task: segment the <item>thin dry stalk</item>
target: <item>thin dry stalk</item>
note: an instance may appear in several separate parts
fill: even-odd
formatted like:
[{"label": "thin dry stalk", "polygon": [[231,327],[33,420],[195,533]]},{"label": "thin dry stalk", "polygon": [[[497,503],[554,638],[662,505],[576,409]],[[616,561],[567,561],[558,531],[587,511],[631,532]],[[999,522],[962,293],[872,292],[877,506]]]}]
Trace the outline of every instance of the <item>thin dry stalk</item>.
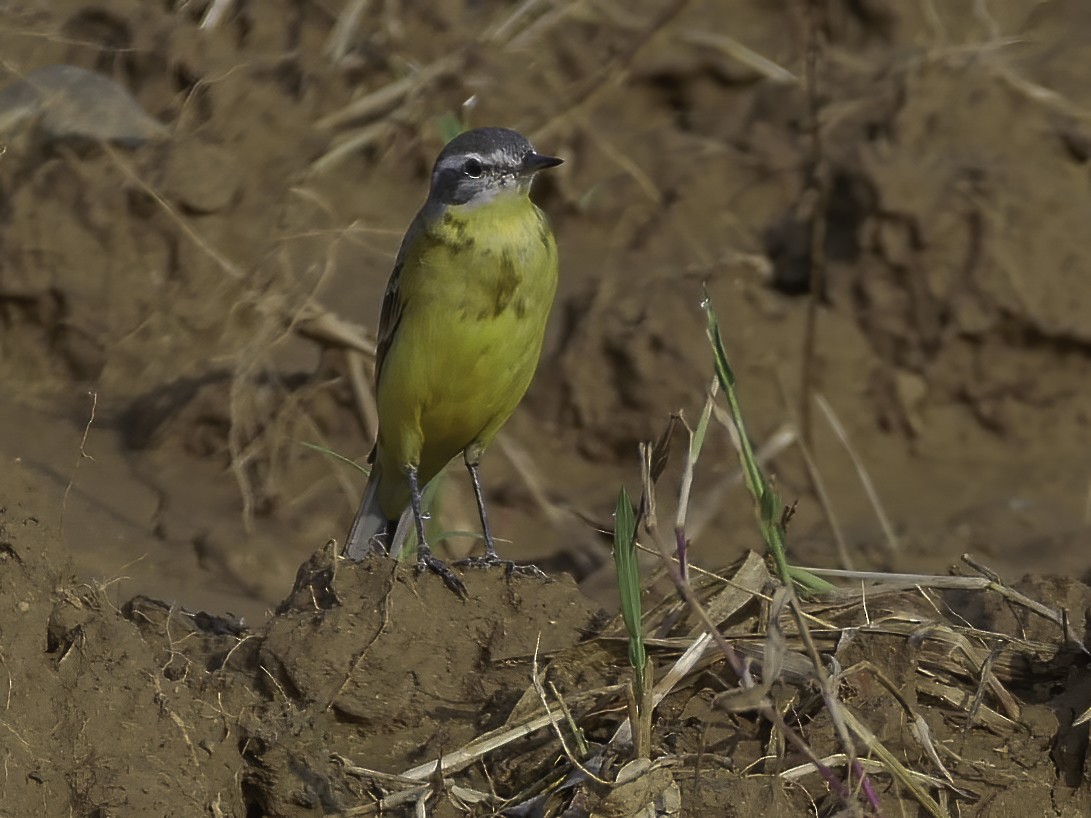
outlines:
[{"label": "thin dry stalk", "polygon": [[[771,576],[764,560],[753,551],[748,551],[741,566],[715,595],[705,604],[710,620],[719,625],[733,616],[753,600],[767,598],[762,590],[770,585]],[[697,635],[701,630],[700,625],[696,623],[689,635]]]},{"label": "thin dry stalk", "polygon": [[215,29],[229,14],[236,0],[213,0],[210,4],[200,24],[200,28],[207,31]]},{"label": "thin dry stalk", "polygon": [[379,424],[377,402],[372,386],[372,379],[365,369],[364,357],[356,350],[345,350],[345,363],[350,385],[361,421],[362,433],[365,440],[376,440]]},{"label": "thin dry stalk", "polygon": [[193,229],[177,210],[135,170],[130,162],[122,154],[107,143],[101,143],[100,147],[123,173],[130,180],[155,201],[158,205],[178,227],[180,231],[202,251],[216,262],[224,272],[234,279],[241,280],[245,277],[244,271]]},{"label": "thin dry stalk", "polygon": [[546,33],[560,24],[571,15],[580,4],[579,2],[560,2],[555,4],[508,41],[504,46],[504,50],[509,52],[529,49]]},{"label": "thin dry stalk", "polygon": [[360,326],[347,321],[308,299],[294,314],[282,316],[285,324],[300,337],[315,341],[326,347],[343,348],[349,382],[353,394],[365,439],[370,439],[378,427],[378,413],[370,377],[366,371],[365,360],[374,360],[377,348],[369,332]]},{"label": "thin dry stalk", "polygon": [[[847,726],[842,705],[837,695],[837,690],[835,682],[828,672],[815,644],[800,601],[793,585],[788,585],[784,590],[789,606],[795,620],[807,654],[811,660],[823,700],[841,745],[850,758],[849,768],[854,774],[859,771],[856,762],[856,750]],[[866,778],[861,778],[858,783],[864,788],[870,802],[877,807],[878,800]]]},{"label": "thin dry stalk", "polygon": [[963,554],[962,561],[984,574],[992,580],[988,588],[1002,596],[1009,601],[1026,608],[1058,626],[1061,630],[1064,638],[1074,645],[1078,646],[1086,653],[1087,649],[1083,647],[1083,639],[1073,630],[1065,610],[1052,608],[1028,597],[1003,583],[999,575],[983,566],[970,556]]},{"label": "thin dry stalk", "polygon": [[1072,726],[1079,726],[1086,723],[1091,722],[1091,708],[1087,708],[1089,709],[1085,711],[1074,720]]},{"label": "thin dry stalk", "polygon": [[[688,436],[688,443],[684,465],[675,523],[675,532],[680,551],[684,549],[686,534],[686,524],[695,467],[702,447],[708,424],[719,390],[718,378],[713,377],[707,391],[705,404],[700,417],[696,431],[685,426]],[[686,576],[686,567],[683,563],[683,575]]]},{"label": "thin dry stalk", "polygon": [[532,662],[531,679],[546,715],[551,717],[550,725],[558,739],[564,753],[570,764],[584,775],[597,783],[608,786],[610,783],[598,777],[588,769],[573,755],[559,726],[559,722],[566,719],[571,720],[568,709],[560,707],[560,715],[554,718],[541,682],[538,670],[538,659],[540,644],[540,633],[536,642]]},{"label": "thin dry stalk", "polygon": [[[663,563],[674,585],[727,660],[743,688],[751,690],[752,703],[749,708],[755,710],[768,721],[804,756],[818,764],[816,755],[804,739],[788,726],[780,714],[767,699],[757,691],[756,684],[738,654],[711,621],[687,582],[683,578],[678,566],[671,558],[668,550],[659,538],[654,538]],[[820,767],[830,788],[840,798],[848,801],[849,795],[842,782],[827,769]],[[735,702],[741,704],[741,699]]]},{"label": "thin dry stalk", "polygon": [[482,36],[482,40],[495,42],[508,41],[521,29],[525,29],[534,22],[535,15],[551,4],[550,0],[522,0],[512,11],[508,16],[486,29]]},{"label": "thin dry stalk", "polygon": [[400,104],[407,96],[433,81],[456,70],[462,59],[461,55],[449,55],[421,68],[410,75],[394,81],[375,91],[358,98],[342,108],[318,120],[315,126],[321,130],[331,130],[351,124],[363,124],[387,113]]},{"label": "thin dry stalk", "polygon": [[648,174],[641,168],[640,164],[618,149],[606,136],[601,128],[592,127],[581,113],[580,120],[585,125],[584,132],[594,143],[604,157],[615,164],[628,176],[635,182],[637,186],[654,205],[660,206],[663,202],[663,194]]},{"label": "thin dry stalk", "polygon": [[[842,567],[847,570],[854,570],[854,565],[841,526],[834,509],[832,500],[826,488],[825,482],[810,447],[800,434],[797,434],[797,443],[805,465],[812,488],[834,537],[837,554]],[[788,412],[792,415],[791,420],[798,428],[799,422],[792,410],[783,377],[778,377],[778,384]]]},{"label": "thin dry stalk", "polygon": [[384,119],[361,128],[349,137],[339,142],[328,151],[313,162],[310,167],[311,172],[321,174],[336,168],[344,159],[356,153],[388,140],[395,129],[393,117],[388,117]]},{"label": "thin dry stalk", "polygon": [[787,83],[798,83],[799,79],[795,74],[766,57],[746,46],[734,38],[722,33],[696,29],[686,29],[679,33],[678,38],[685,43],[716,50],[750,68],[759,74],[774,82]]},{"label": "thin dry stalk", "polygon": [[671,0],[644,29],[632,38],[627,47],[585,81],[582,87],[559,114],[535,132],[535,139],[544,141],[552,138],[562,125],[578,114],[583,115],[608,91],[614,89],[627,78],[631,64],[637,55],[650,41],[653,37],[679,15],[693,0]]},{"label": "thin dry stalk", "polygon": [[[968,700],[973,696],[964,689],[956,685],[946,684],[930,678],[921,678],[915,681],[919,693],[945,704],[955,710],[966,713],[972,705]],[[1019,725],[990,708],[978,705],[975,715],[975,722],[1000,735],[1005,735],[1018,728]]]},{"label": "thin dry stalk", "polygon": [[[541,715],[528,716],[514,723],[483,734],[469,742],[460,749],[444,755],[438,761],[443,773],[452,773],[470,766],[487,754],[507,745],[543,728],[551,726],[564,718],[564,713],[559,710]],[[569,696],[568,706],[597,700],[606,695],[620,692],[623,686],[616,685],[605,688],[582,692]],[[416,781],[424,780],[434,774],[437,762],[429,762],[402,772],[402,777]]]},{"label": "thin dry stalk", "polygon": [[98,396],[96,391],[92,390],[88,393],[91,398],[91,404],[88,419],[83,431],[77,456],[69,479],[66,484],[62,497],[59,524],[63,533],[68,499],[78,471],[84,459],[93,460],[94,458],[87,453],[86,446],[88,437],[95,418]]},{"label": "thin dry stalk", "polygon": [[854,563],[838,518],[834,509],[832,501],[819,468],[809,448],[800,435],[797,439],[800,452],[803,458],[812,486],[834,538],[838,559],[844,569],[850,571],[854,569]]},{"label": "thin dry stalk", "polygon": [[516,440],[502,431],[497,437],[496,442],[499,448],[507,458],[522,480],[536,506],[545,514],[552,527],[559,528],[566,520],[566,514],[562,508],[550,500],[545,489],[545,483],[529,451]]},{"label": "thin dry stalk", "polygon": [[[982,590],[994,584],[992,579],[981,577],[951,576],[922,574],[892,573],[821,568],[807,568],[818,576],[853,580],[856,584],[861,582],[872,583],[868,588],[892,591],[921,586],[945,590]],[[841,593],[846,594],[854,598],[860,593],[859,588],[849,587],[841,589]]]},{"label": "thin dry stalk", "polygon": [[292,331],[303,337],[331,347],[341,347],[358,352],[369,358],[374,359],[377,347],[369,332],[359,325],[345,320],[336,314],[322,307],[309,299],[295,312],[283,315],[285,325]]},{"label": "thin dry stalk", "polygon": [[335,63],[340,63],[350,51],[352,39],[355,35],[368,4],[369,0],[350,0],[345,5],[335,24],[332,29],[323,52]]},{"label": "thin dry stalk", "polygon": [[[945,788],[968,800],[974,800],[973,793],[956,787],[940,778],[915,771],[906,769],[905,773],[910,779],[923,785],[939,789]],[[817,771],[813,763],[807,763],[780,772],[779,777],[792,781],[796,781]],[[861,758],[857,762],[868,771],[879,773],[888,772],[885,763],[880,760]],[[845,764],[848,759],[844,754],[839,753],[824,757],[820,760],[829,767],[833,767]]]},{"label": "thin dry stalk", "polygon": [[852,443],[846,430],[828,402],[820,392],[813,395],[815,401],[822,411],[827,421],[850,458],[883,530],[889,550],[894,553],[900,553],[901,547],[891,522],[886,513],[870,475]]},{"label": "thin dry stalk", "polygon": [[822,35],[825,25],[825,3],[821,0],[807,0],[807,30],[804,79],[808,106],[809,164],[807,187],[804,198],[809,205],[810,236],[809,253],[809,291],[802,352],[799,423],[802,438],[809,446],[812,442],[813,426],[811,419],[810,399],[817,382],[818,369],[817,354],[819,306],[825,297],[826,281],[826,213],[829,197],[828,172],[822,137],[819,79],[820,61],[824,54]]},{"label": "thin dry stalk", "polygon": [[[861,740],[870,754],[877,757],[882,763],[885,770],[893,776],[933,818],[950,818],[950,813],[920,787],[917,779],[877,737],[849,708],[843,706],[842,715],[848,728]],[[859,759],[852,758],[849,763],[859,764]]]},{"label": "thin dry stalk", "polygon": [[[725,496],[732,488],[744,482],[744,472],[739,468],[722,478],[696,502],[690,515],[687,531],[690,539],[696,541],[723,509]],[[764,467],[778,455],[790,447],[796,440],[797,434],[794,428],[786,424],[773,433],[768,440],[758,448],[755,459]],[[713,417],[726,428],[735,447],[739,447],[737,433],[728,413],[718,404],[713,406]]]},{"label": "thin dry stalk", "polygon": [[870,661],[864,660],[846,669],[839,671],[837,675],[838,681],[848,678],[862,671],[867,671],[882,685],[901,708],[910,727],[910,731],[948,783],[953,783],[953,778],[940,759],[938,750],[931,729],[923,718],[910,704],[896,684],[889,678],[885,672]]}]

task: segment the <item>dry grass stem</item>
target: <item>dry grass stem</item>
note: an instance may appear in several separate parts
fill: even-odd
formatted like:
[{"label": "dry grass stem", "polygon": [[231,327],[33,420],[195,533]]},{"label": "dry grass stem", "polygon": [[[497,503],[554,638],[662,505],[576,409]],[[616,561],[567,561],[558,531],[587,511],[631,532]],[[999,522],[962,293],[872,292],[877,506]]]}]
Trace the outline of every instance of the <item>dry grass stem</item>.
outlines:
[{"label": "dry grass stem", "polygon": [[327,41],[324,52],[334,64],[341,62],[351,49],[351,41],[359,27],[360,21],[368,5],[369,0],[348,0],[345,5],[334,26]]},{"label": "dry grass stem", "polygon": [[208,7],[204,16],[201,21],[200,26],[201,30],[214,30],[230,13],[235,4],[235,0],[212,0]]},{"label": "dry grass stem", "polygon": [[634,34],[626,47],[591,76],[585,79],[581,88],[569,99],[561,112],[534,133],[534,140],[547,141],[555,136],[564,124],[574,117],[585,115],[609,91],[624,81],[629,74],[629,68],[639,52],[692,2],[692,0],[673,0],[662,8],[643,30]]},{"label": "dry grass stem", "polygon": [[566,522],[567,516],[561,507],[551,501],[545,489],[545,482],[529,451],[510,435],[501,432],[497,435],[496,443],[518,474],[538,509],[542,511],[553,526],[558,528]]},{"label": "dry grass stem", "polygon": [[93,390],[88,393],[92,399],[88,417],[82,435],[77,456],[73,466],[70,478],[66,483],[62,497],[59,523],[62,533],[64,530],[65,516],[69,497],[79,468],[84,459],[93,460],[94,458],[87,453],[86,446],[89,434],[94,421],[98,402],[98,393]]},{"label": "dry grass stem", "polygon": [[855,568],[841,525],[834,509],[832,500],[810,446],[799,430],[799,418],[795,416],[783,377],[778,377],[778,384],[791,420],[797,429],[796,440],[807,471],[810,482],[834,538],[838,559],[843,569],[850,570]]},{"label": "dry grass stem", "polygon": [[827,421],[850,458],[883,530],[889,548],[894,554],[901,551],[900,545],[892,524],[885,511],[871,477],[852,443],[846,430],[836,415],[831,406],[821,393],[815,392],[814,400],[823,413]]},{"label": "dry grass stem", "polygon": [[[723,509],[725,495],[733,488],[744,483],[744,475],[741,469],[737,469],[719,479],[713,487],[702,493],[700,500],[694,503],[693,510],[689,515],[687,534],[691,540],[696,541]],[[797,436],[795,429],[788,425],[783,425],[756,450],[756,458],[763,467],[796,442]],[[733,423],[723,408],[717,404],[713,406],[713,417],[726,428],[737,450],[739,445]]]},{"label": "dry grass stem", "polygon": [[376,345],[367,331],[358,325],[344,320],[334,313],[309,300],[292,314],[285,316],[291,329],[302,337],[330,346],[354,350],[374,360],[376,352]]},{"label": "dry grass stem", "polygon": [[722,33],[693,29],[687,29],[680,32],[678,36],[681,41],[688,44],[713,49],[745,65],[764,77],[775,82],[790,83],[799,83],[799,78],[787,69],[749,48],[734,38]]},{"label": "dry grass stem", "polygon": [[389,140],[395,129],[393,118],[389,117],[365,126],[333,145],[326,153],[314,160],[310,167],[311,173],[318,174],[326,173],[334,169],[347,158],[359,152]]},{"label": "dry grass stem", "polygon": [[797,437],[797,442],[818,501],[834,539],[838,559],[843,568],[847,570],[854,570],[854,563],[849,548],[824,480],[809,448],[801,438]]},{"label": "dry grass stem", "polygon": [[531,676],[533,686],[539,697],[542,706],[550,720],[550,724],[556,735],[563,751],[570,764],[585,776],[599,784],[608,785],[608,782],[598,777],[583,765],[581,761],[574,756],[559,725],[560,721],[565,720],[571,721],[570,713],[566,707],[559,708],[559,716],[555,716],[550,708],[544,687],[542,685],[538,668],[538,655],[540,644],[540,637],[536,645],[532,661]]},{"label": "dry grass stem", "polygon": [[179,230],[203,252],[216,262],[220,268],[232,278],[242,280],[245,276],[244,270],[234,263],[191,227],[190,221],[182,216],[175,207],[171,204],[138,173],[127,158],[119,151],[106,143],[102,143],[100,147],[111,159],[127,178],[154,200],[157,204],[177,226]]},{"label": "dry grass stem", "polygon": [[[459,749],[440,758],[439,762],[444,773],[456,772],[474,763],[487,754],[505,746],[543,728],[549,727],[564,718],[564,712],[559,711],[532,715],[479,736]],[[582,705],[601,697],[619,693],[624,686],[617,685],[604,689],[579,692],[568,697],[568,706]],[[401,777],[415,781],[424,780],[435,772],[436,762],[432,761],[402,772]]]},{"label": "dry grass stem", "polygon": [[339,110],[319,119],[316,123],[316,128],[320,130],[332,130],[352,124],[364,124],[394,109],[409,95],[429,83],[457,69],[462,59],[461,55],[449,55],[417,70],[411,74],[388,84],[351,102]]}]

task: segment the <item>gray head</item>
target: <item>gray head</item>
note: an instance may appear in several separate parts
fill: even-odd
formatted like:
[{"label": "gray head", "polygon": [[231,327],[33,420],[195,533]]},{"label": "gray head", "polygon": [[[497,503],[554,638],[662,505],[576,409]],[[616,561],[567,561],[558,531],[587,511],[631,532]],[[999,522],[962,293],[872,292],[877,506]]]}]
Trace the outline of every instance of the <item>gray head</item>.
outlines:
[{"label": "gray head", "polygon": [[485,203],[504,193],[527,193],[534,175],[537,171],[561,164],[563,160],[537,153],[527,139],[516,131],[503,128],[480,128],[463,133],[451,140],[439,155],[433,169],[429,199],[429,204],[458,205],[476,205]]}]

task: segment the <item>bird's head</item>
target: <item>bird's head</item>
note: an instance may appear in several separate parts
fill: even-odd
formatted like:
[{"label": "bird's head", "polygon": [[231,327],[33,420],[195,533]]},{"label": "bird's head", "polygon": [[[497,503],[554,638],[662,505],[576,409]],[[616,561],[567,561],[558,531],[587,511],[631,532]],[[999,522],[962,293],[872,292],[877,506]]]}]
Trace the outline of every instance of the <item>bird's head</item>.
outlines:
[{"label": "bird's head", "polygon": [[429,198],[429,204],[451,205],[472,207],[487,203],[503,195],[527,195],[535,172],[561,164],[563,160],[537,153],[527,139],[516,131],[503,128],[480,128],[462,133],[449,142],[439,155],[433,168]]}]

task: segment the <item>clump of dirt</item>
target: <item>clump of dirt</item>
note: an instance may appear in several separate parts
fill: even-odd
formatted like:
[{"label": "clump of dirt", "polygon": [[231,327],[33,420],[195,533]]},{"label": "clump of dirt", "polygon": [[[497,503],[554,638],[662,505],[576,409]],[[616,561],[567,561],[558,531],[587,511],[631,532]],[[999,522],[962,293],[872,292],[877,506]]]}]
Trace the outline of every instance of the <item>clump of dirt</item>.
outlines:
[{"label": "clump of dirt", "polygon": [[[138,597],[117,608],[110,587],[78,584],[52,547],[52,534],[38,519],[12,509],[3,516],[0,558],[3,656],[7,678],[5,706],[6,756],[18,774],[8,777],[4,801],[14,813],[59,815],[71,808],[79,814],[160,814],[291,815],[306,807],[331,812],[368,800],[368,789],[346,765],[351,761],[390,774],[430,761],[505,721],[528,685],[531,657],[567,650],[595,629],[597,610],[566,580],[547,582],[504,576],[503,571],[467,573],[470,600],[464,603],[431,576],[416,578],[391,562],[343,563],[327,549],[301,567],[295,588],[266,626],[250,631],[237,621]],[[613,672],[607,665],[570,668],[564,679],[574,686]]]},{"label": "clump of dirt", "polygon": [[223,695],[225,686],[206,673],[177,673],[174,639],[184,644],[196,631],[191,625],[170,634],[159,644],[148,643],[137,626],[114,607],[107,587],[79,583],[69,574],[66,558],[56,550],[56,534],[25,510],[7,509],[0,524],[0,635],[5,679],[3,713],[5,734],[2,744],[8,771],[4,781],[4,803],[11,814],[59,815],[64,814],[199,814],[215,808],[225,815],[243,815],[246,809],[238,785],[238,753],[230,738],[235,727],[225,708],[239,708],[245,702]]},{"label": "clump of dirt", "polygon": [[[984,577],[874,579],[861,591],[846,590],[804,606],[815,646],[836,661],[832,687],[816,674],[783,593],[769,601],[770,576],[753,554],[724,579],[707,574],[694,582],[694,593],[749,668],[737,678],[684,604],[667,598],[646,614],[657,708],[649,720],[653,760],[630,760],[625,690],[630,686],[623,629],[604,620],[568,579],[549,581],[473,570],[464,575],[470,598],[463,602],[430,573],[420,577],[390,561],[343,562],[330,544],[301,566],[291,592],[268,622],[253,630],[236,621],[137,596],[116,608],[110,588],[77,583],[55,559],[51,531],[20,509],[9,509],[0,524],[0,603],[5,677],[5,805],[15,814],[179,814],[190,815],[417,814],[419,801],[440,817],[488,805],[489,814],[542,815],[746,814],[760,803],[764,815],[826,814],[846,804],[921,807],[943,816],[950,801],[964,814],[1003,815],[1049,798],[1057,815],[1083,815],[1090,802],[1087,731],[1071,725],[1091,689],[1084,628],[1034,597],[1062,599],[1076,611],[1091,606],[1091,589],[1073,581],[1005,588]],[[774,708],[808,748],[808,756],[753,711]],[[851,773],[844,765],[846,723],[861,759]],[[846,788],[845,777],[867,777],[858,796]],[[819,759],[833,771],[825,784],[812,763]]]}]

